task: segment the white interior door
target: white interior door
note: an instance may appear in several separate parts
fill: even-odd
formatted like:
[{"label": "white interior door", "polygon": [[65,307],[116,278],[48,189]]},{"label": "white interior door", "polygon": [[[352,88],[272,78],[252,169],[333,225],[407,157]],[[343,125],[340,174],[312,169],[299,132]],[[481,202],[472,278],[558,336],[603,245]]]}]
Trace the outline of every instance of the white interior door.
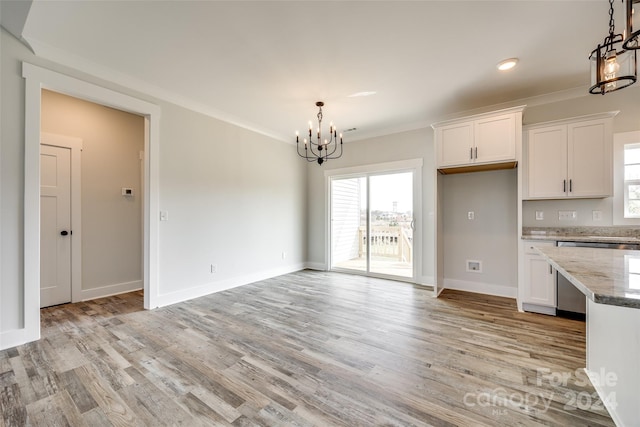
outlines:
[{"label": "white interior door", "polygon": [[40,307],[46,307],[71,301],[71,247],[72,243],[71,224],[71,150],[67,148],[45,145],[41,145],[40,162],[41,175],[40,202],[41,207],[40,218],[41,227],[40,234],[40,266],[41,270],[40,291]]}]

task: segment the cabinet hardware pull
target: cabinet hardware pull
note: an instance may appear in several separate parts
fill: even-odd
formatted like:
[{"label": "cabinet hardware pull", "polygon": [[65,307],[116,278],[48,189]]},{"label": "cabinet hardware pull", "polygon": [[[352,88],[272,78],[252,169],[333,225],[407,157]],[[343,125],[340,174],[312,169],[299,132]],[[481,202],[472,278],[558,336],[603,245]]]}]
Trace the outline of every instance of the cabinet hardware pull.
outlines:
[{"label": "cabinet hardware pull", "polygon": [[553,274],[553,271],[551,270],[553,270],[551,265],[549,265],[549,273],[552,274]]},{"label": "cabinet hardware pull", "polygon": [[572,192],[572,179],[570,179],[569,182],[569,192]]},{"label": "cabinet hardware pull", "polygon": [[473,147],[471,147],[470,150],[470,160],[473,160]]},{"label": "cabinet hardware pull", "polygon": [[475,158],[477,161],[478,155],[478,148],[476,145],[475,150]]},{"label": "cabinet hardware pull", "polygon": [[567,179],[563,180],[563,192],[566,192],[566,180]]}]

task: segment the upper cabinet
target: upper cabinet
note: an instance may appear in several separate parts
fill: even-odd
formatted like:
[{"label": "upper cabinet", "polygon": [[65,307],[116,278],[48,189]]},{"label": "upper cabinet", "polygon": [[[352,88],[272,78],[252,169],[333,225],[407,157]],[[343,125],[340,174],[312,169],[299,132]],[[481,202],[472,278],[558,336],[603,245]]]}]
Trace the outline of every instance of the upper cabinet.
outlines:
[{"label": "upper cabinet", "polygon": [[613,137],[612,122],[616,112],[608,113],[533,125],[526,128],[525,149],[525,173],[524,198],[529,199],[594,198],[604,198],[612,195],[612,143]]},{"label": "upper cabinet", "polygon": [[442,173],[465,172],[476,170],[483,170],[496,169],[515,166],[517,161],[516,145],[521,132],[522,114],[523,107],[508,109],[434,124],[436,148],[436,157],[437,167]]}]

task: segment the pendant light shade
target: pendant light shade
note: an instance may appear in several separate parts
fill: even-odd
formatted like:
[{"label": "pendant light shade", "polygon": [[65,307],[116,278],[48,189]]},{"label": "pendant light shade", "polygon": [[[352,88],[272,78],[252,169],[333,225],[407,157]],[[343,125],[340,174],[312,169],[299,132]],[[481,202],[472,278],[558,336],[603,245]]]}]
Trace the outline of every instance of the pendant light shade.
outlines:
[{"label": "pendant light shade", "polygon": [[593,50],[589,58],[591,65],[591,85],[589,92],[593,94],[604,94],[618,90],[631,85],[637,81],[637,61],[636,50],[626,50],[623,48],[624,36],[621,34],[615,34],[613,0],[609,0],[609,34],[605,37],[604,41]]},{"label": "pendant light shade", "polygon": [[626,0],[626,28],[625,35],[626,37],[623,43],[623,48],[626,50],[636,50],[640,49],[640,0]]}]

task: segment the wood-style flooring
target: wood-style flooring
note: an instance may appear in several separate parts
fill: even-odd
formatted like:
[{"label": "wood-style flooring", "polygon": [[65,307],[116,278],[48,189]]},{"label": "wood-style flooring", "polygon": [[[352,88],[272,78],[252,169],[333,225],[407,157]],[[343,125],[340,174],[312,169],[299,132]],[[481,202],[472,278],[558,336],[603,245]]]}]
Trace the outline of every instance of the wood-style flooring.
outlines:
[{"label": "wood-style flooring", "polygon": [[518,312],[514,300],[447,290],[436,300],[428,290],[408,284],[344,274],[302,271],[151,311],[143,311],[141,292],[42,309],[42,340],[0,352],[0,426],[299,426],[517,426],[613,426],[613,422],[580,369],[585,366],[585,327],[584,322]]}]

